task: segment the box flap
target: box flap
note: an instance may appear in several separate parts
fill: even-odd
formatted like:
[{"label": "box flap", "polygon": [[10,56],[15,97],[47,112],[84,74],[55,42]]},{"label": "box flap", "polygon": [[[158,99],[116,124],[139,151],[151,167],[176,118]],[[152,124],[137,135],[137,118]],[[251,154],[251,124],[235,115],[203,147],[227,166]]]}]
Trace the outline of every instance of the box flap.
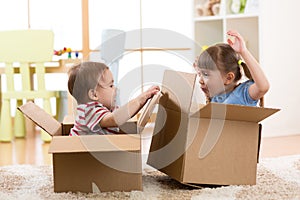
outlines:
[{"label": "box flap", "polygon": [[65,117],[64,115],[63,122],[61,123],[66,124],[74,124],[75,121],[74,116],[75,115],[66,115]]},{"label": "box flap", "polygon": [[141,115],[138,120],[137,123],[139,130],[141,130],[145,127],[151,116],[151,114],[152,114],[156,104],[158,104],[159,100],[163,93],[159,92],[157,94],[152,97],[152,99],[148,100],[148,101],[141,114]]},{"label": "box flap", "polygon": [[60,123],[56,120],[49,114],[44,110],[32,102],[31,101],[17,108],[19,109],[19,110],[36,124],[52,136],[58,136],[62,134],[62,128]]},{"label": "box flap", "polygon": [[67,115],[65,116],[64,117],[62,123],[62,136],[69,136],[70,132],[71,129],[73,128],[75,119],[74,120],[74,115]]},{"label": "box flap", "polygon": [[208,103],[206,106],[199,108],[199,110],[191,114],[192,117],[206,118],[221,119],[231,120],[238,121],[242,121],[255,122],[257,123],[277,112],[281,109],[264,108],[260,107],[247,106],[239,105],[228,104],[212,103]]},{"label": "box flap", "polygon": [[61,136],[53,137],[49,149],[49,153],[62,153],[83,152],[97,152],[101,151],[101,152],[124,151],[136,151],[140,150],[140,135],[136,134],[119,134],[117,135],[95,135],[73,136]]},{"label": "box flap", "polygon": [[132,118],[125,123],[119,126],[119,132],[125,134],[138,134],[137,121],[136,122],[135,118]]},{"label": "box flap", "polygon": [[169,70],[165,70],[163,80],[162,88],[163,98],[161,98],[160,104],[167,108],[177,111],[187,113],[189,113],[191,105],[196,78],[196,74],[175,71]]}]

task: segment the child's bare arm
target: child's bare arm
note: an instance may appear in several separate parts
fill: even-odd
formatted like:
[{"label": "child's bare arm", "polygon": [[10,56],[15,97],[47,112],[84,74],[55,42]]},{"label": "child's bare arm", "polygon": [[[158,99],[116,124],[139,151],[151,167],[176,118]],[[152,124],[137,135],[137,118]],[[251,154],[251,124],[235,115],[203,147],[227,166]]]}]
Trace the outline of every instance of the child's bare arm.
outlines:
[{"label": "child's bare arm", "polygon": [[247,65],[254,81],[254,85],[253,83],[249,88],[249,93],[252,99],[258,100],[262,97],[263,97],[265,93],[269,90],[270,85],[267,78],[264,73],[262,69],[257,61],[247,48],[246,48],[244,40],[240,34],[238,32],[234,31],[229,31],[226,33],[230,36],[234,37],[234,41],[228,39],[228,42],[236,52],[240,53]]},{"label": "child's bare arm", "polygon": [[116,122],[115,121],[113,113],[109,112],[111,113],[106,114],[102,119],[100,122],[100,126],[103,127],[116,127],[118,126]]},{"label": "child's bare arm", "polygon": [[160,89],[158,86],[153,86],[144,92],[134,99],[130,101],[125,105],[115,110],[114,112],[106,114],[100,122],[100,126],[103,127],[114,127],[119,126],[123,124],[135,115],[142,108],[149,98],[153,97]]}]

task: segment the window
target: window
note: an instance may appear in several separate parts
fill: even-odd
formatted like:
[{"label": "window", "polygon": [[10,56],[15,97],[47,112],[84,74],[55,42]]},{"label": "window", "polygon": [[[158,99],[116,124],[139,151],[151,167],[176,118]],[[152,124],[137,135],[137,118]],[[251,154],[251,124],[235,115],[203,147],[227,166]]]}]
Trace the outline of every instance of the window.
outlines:
[{"label": "window", "polygon": [[27,29],[28,27],[28,6],[27,1],[21,0],[11,0],[9,1],[1,1],[0,6],[0,30],[23,29]]},{"label": "window", "polygon": [[70,48],[73,50],[82,50],[82,19],[81,4],[81,0],[30,0],[30,28],[35,29],[52,29],[55,35],[55,40],[54,49],[57,50],[63,49],[65,47]]},{"label": "window", "polygon": [[[171,0],[153,0],[149,1],[139,0],[130,0],[130,2],[123,0],[28,0],[0,1],[0,15],[1,19],[17,19],[15,20],[0,20],[0,30],[19,29],[50,29],[54,31],[55,39],[54,49],[59,50],[65,47],[75,50],[83,50],[84,46],[88,43],[89,48],[92,52],[89,55],[89,59],[101,61],[100,51],[102,40],[102,31],[108,29],[118,29],[126,32],[126,37],[123,56],[119,63],[119,74],[117,82],[122,82],[133,76],[135,86],[130,84],[130,89],[137,91],[151,80],[158,82],[162,80],[163,69],[167,68],[182,71],[192,71],[193,54],[192,34],[192,1],[180,0],[175,1]],[[85,24],[82,24],[82,10],[88,12],[88,30],[89,34],[86,39],[83,39],[83,28]],[[150,28],[157,32],[153,35],[147,35]],[[88,10],[82,9],[83,3],[88,3]],[[63,58],[67,58],[67,55],[59,57],[54,56],[54,60]],[[175,38],[170,38],[166,32],[170,31]],[[156,71],[157,76],[153,75],[150,69]],[[142,47],[144,51],[140,51]]]}]

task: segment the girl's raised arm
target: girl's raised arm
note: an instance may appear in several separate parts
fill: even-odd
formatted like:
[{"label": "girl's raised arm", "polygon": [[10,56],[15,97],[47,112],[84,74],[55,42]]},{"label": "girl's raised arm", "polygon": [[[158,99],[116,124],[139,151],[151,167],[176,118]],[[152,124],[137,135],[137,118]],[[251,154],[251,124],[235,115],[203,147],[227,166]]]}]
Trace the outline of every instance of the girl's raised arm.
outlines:
[{"label": "girl's raised arm", "polygon": [[247,48],[246,46],[243,37],[237,32],[232,30],[227,32],[228,35],[234,38],[234,40],[228,39],[228,43],[235,51],[241,55],[248,67],[253,79],[254,83],[249,88],[249,94],[253,100],[258,100],[265,95],[265,94],[269,89],[270,85],[268,80],[260,66],[260,65],[251,53]]}]

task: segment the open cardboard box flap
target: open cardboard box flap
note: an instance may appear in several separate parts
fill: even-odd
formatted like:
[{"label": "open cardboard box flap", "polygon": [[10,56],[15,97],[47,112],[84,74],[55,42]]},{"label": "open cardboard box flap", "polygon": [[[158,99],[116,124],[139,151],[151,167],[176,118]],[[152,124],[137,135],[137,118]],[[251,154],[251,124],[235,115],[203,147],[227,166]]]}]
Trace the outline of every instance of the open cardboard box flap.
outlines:
[{"label": "open cardboard box flap", "polygon": [[107,135],[104,137],[99,137],[99,135],[88,135],[72,137],[67,136],[63,137],[52,137],[52,143],[55,143],[55,145],[50,145],[49,149],[49,153],[56,153],[79,152],[96,152],[101,151],[101,152],[124,151],[136,151],[140,150],[140,139],[139,135],[133,134],[121,134],[117,137],[113,137],[116,135]]},{"label": "open cardboard box flap", "polygon": [[226,104],[212,103],[208,103],[208,104],[204,106],[200,106],[201,108],[197,111],[193,113],[191,113],[190,117],[202,118],[231,120],[236,121],[244,121],[253,122],[257,123],[277,112],[281,109],[266,108],[238,105]]},{"label": "open cardboard box flap", "polygon": [[60,136],[62,133],[62,125],[49,114],[34,103],[30,101],[25,104],[17,108],[22,112],[22,113],[30,119],[37,125],[44,130],[49,134],[52,136]]},{"label": "open cardboard box flap", "polygon": [[159,101],[162,95],[163,94],[159,91],[157,94],[152,97],[152,99],[148,100],[148,101],[145,106],[144,105],[143,111],[140,116],[137,122],[139,128],[140,126],[143,129],[145,127],[151,116],[151,114],[152,114],[156,104],[158,104]]},{"label": "open cardboard box flap", "polygon": [[164,83],[161,90],[163,95],[161,97],[159,103],[161,106],[162,104],[164,108],[176,111],[185,113],[189,113],[192,101],[191,100],[193,96],[194,87],[196,75],[194,74],[187,73],[181,72],[183,73],[178,73],[175,71],[169,70],[165,70],[163,80],[164,78]]}]

